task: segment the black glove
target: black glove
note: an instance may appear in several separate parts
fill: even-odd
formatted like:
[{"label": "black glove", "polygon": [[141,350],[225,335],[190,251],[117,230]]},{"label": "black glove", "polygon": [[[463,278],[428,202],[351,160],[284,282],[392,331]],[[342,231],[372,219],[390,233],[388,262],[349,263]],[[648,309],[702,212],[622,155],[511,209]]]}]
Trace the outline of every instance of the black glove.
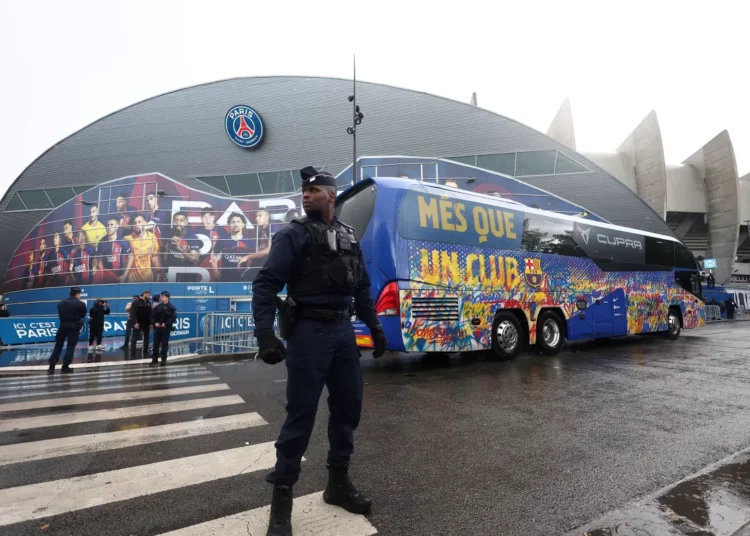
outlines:
[{"label": "black glove", "polygon": [[387,339],[381,326],[377,326],[377,327],[370,329],[373,340],[375,351],[374,349],[373,355],[374,359],[383,356],[387,348]]},{"label": "black glove", "polygon": [[259,343],[259,351],[257,355],[266,363],[272,365],[276,364],[286,359],[286,349],[281,340],[278,339],[272,330],[262,330],[256,333],[255,335]]}]

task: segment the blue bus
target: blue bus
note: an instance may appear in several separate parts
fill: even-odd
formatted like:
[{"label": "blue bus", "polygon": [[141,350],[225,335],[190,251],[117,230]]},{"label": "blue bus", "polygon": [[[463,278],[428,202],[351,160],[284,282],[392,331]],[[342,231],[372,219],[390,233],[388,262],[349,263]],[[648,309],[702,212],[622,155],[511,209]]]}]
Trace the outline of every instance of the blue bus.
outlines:
[{"label": "blue bus", "polygon": [[[491,196],[405,178],[367,178],[343,192],[337,199],[336,216],[356,229],[371,278],[371,291],[392,352],[459,352],[491,349],[500,359],[512,359],[527,345],[535,345],[548,356],[559,352],[565,341],[661,332],[675,340],[683,329],[700,327],[705,323],[699,266],[690,251],[675,238],[537,209]],[[358,346],[372,347],[369,331],[361,322],[355,322]]]}]

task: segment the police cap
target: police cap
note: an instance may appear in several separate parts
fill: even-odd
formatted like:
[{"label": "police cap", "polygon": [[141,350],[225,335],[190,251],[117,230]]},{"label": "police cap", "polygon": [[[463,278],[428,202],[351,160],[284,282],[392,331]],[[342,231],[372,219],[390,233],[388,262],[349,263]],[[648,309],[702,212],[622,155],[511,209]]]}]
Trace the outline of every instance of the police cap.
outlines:
[{"label": "police cap", "polygon": [[169,298],[170,298],[170,294],[168,290],[167,292],[166,290],[161,292],[161,295],[166,297]]},{"label": "police cap", "polygon": [[300,171],[302,179],[302,187],[315,185],[324,186],[336,186],[335,178],[329,173],[325,171],[318,171],[311,166],[309,166],[304,168]]},{"label": "police cap", "polygon": [[82,293],[82,290],[80,288],[76,287],[72,287],[70,290],[70,296],[74,296]]}]

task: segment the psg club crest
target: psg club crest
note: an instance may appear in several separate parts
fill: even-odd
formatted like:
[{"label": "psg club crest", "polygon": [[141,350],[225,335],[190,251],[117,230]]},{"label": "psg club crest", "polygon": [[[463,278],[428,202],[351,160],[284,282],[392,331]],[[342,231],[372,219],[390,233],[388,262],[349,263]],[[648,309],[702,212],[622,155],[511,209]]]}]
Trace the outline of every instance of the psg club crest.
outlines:
[{"label": "psg club crest", "polygon": [[538,287],[542,284],[544,273],[541,267],[541,259],[534,259],[526,258],[524,263],[525,267],[525,278],[527,283],[532,287]]},{"label": "psg club crest", "polygon": [[263,124],[261,119],[257,112],[251,107],[244,105],[238,105],[231,108],[227,113],[225,119],[225,126],[227,134],[232,141],[239,146],[245,148],[251,148],[256,146],[261,142],[263,135]]}]

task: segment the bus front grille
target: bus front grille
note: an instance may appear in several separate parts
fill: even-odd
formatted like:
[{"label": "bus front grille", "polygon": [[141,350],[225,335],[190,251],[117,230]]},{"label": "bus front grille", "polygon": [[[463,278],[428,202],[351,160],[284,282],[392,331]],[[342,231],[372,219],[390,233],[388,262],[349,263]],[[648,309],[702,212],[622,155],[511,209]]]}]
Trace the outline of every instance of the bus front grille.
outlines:
[{"label": "bus front grille", "polygon": [[459,308],[458,297],[446,297],[442,298],[428,297],[412,297],[411,304],[411,310],[413,318],[421,318],[435,320],[457,321],[459,318]]}]

